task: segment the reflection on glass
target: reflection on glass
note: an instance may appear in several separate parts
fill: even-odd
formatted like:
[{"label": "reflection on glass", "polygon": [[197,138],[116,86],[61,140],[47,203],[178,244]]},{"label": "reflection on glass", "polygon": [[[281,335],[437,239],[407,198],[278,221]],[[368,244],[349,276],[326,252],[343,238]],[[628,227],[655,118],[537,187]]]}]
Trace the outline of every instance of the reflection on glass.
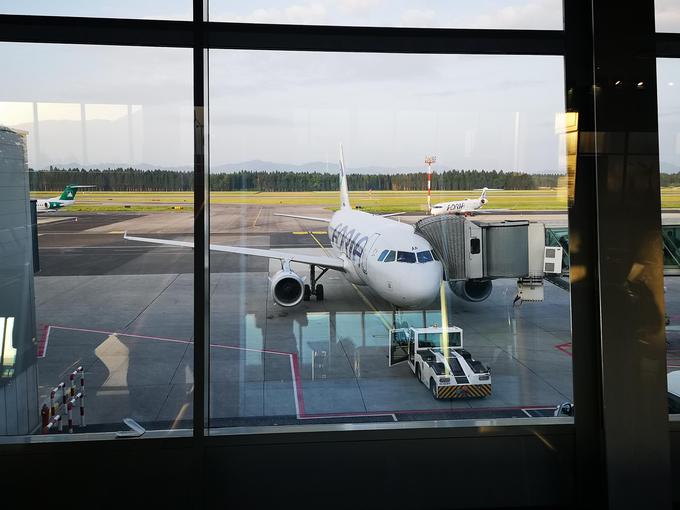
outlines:
[{"label": "reflection on glass", "polygon": [[[17,374],[24,372],[25,359],[37,360],[37,387],[15,384],[38,409],[28,414],[38,422],[27,432],[66,433],[70,406],[76,432],[125,430],[123,420],[130,417],[147,429],[191,428],[193,388],[193,253],[190,247],[158,247],[124,239],[125,232],[136,236],[193,241],[192,182],[191,176],[193,133],[191,50],[24,44],[1,44],[0,54],[11,76],[0,93],[0,132],[26,139],[26,151],[19,157],[7,158],[6,144],[0,152],[3,175],[12,170],[15,184],[4,189],[0,218],[23,222],[13,230],[27,234],[26,251],[12,269],[15,279],[21,275],[31,284],[5,290],[14,302],[27,301],[11,330],[5,320],[1,357],[4,378],[13,365]],[[3,261],[14,264],[12,253],[19,245],[18,237],[2,236]],[[36,205],[36,221],[27,212],[30,197]],[[10,315],[10,302],[2,302],[1,315]],[[7,419],[1,433],[16,433]],[[77,419],[85,394],[84,422]],[[39,269],[31,267],[32,253],[39,259]],[[11,208],[22,207],[21,214]]]},{"label": "reflection on glass", "polygon": [[[670,413],[678,413],[677,396],[680,392],[678,384],[680,373],[680,288],[676,278],[680,273],[680,216],[675,212],[680,202],[680,194],[677,187],[680,182],[680,104],[676,90],[676,83],[680,83],[680,64],[674,59],[657,59],[657,65],[659,136],[659,148],[662,218],[661,232],[663,244],[664,278],[665,324],[668,382],[668,401]],[[670,6],[666,4],[662,13],[657,12],[657,22],[659,16],[672,10]],[[669,31],[680,31],[680,24],[673,27],[669,27]],[[657,1],[657,9],[661,2]]]}]

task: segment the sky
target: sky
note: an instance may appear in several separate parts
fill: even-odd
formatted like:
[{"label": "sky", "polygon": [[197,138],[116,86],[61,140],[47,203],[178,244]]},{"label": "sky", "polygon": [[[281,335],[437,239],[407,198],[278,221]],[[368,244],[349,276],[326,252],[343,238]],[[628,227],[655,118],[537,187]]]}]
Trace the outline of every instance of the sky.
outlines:
[{"label": "sky", "polygon": [[[214,50],[210,51],[210,103],[211,163],[215,165],[253,160],[292,164],[337,160],[338,144],[343,143],[348,167],[411,167],[422,170],[425,155],[437,155],[441,168],[517,170],[531,172],[565,172],[559,121],[564,108],[562,57],[526,56],[409,55]],[[111,164],[191,167],[193,159],[191,55],[190,49],[98,47],[1,43],[0,51],[5,79],[0,94],[0,123],[29,132],[29,162],[30,166]],[[479,26],[489,28],[561,28],[560,2],[549,0],[454,2],[447,1],[413,2],[373,0],[322,0],[311,2],[211,0],[212,19],[254,21],[401,25],[410,11],[414,26],[430,26],[423,15],[417,23],[413,5],[433,12],[439,26]],[[188,0],[152,2],[3,1],[2,12],[188,18]],[[680,164],[680,139],[676,142],[679,107],[673,94],[664,99],[660,85],[660,129],[662,133],[662,160]],[[657,9],[671,26],[677,9],[667,0],[657,0]],[[659,68],[659,81],[676,82],[673,61]]]}]

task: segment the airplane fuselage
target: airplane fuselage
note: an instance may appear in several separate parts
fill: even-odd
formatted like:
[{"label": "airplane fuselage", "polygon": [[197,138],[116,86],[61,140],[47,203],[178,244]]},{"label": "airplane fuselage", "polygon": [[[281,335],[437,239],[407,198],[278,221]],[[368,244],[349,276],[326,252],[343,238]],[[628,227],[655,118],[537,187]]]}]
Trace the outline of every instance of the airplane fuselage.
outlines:
[{"label": "airplane fuselage", "polygon": [[424,238],[416,234],[412,225],[351,209],[341,209],[334,214],[328,228],[328,233],[334,253],[345,261],[345,276],[350,282],[360,285],[365,285],[385,300],[397,306],[407,308],[419,308],[429,305],[437,297],[443,272],[441,263],[431,257],[432,247]]},{"label": "airplane fuselage", "polygon": [[436,204],[432,206],[431,213],[432,215],[451,214],[462,214],[474,211],[481,208],[485,202],[480,199],[466,199],[459,201],[445,202]]},{"label": "airplane fuselage", "polygon": [[36,200],[36,209],[38,213],[50,211],[55,211],[63,207],[68,206],[75,202],[72,200],[62,200],[57,197],[55,198],[45,200],[41,199]]}]

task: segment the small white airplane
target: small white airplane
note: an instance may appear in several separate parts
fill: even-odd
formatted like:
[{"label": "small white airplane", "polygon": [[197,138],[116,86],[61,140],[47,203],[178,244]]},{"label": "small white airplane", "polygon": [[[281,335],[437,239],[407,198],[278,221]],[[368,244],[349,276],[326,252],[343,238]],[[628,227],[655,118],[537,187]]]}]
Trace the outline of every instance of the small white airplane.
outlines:
[{"label": "small white airplane", "polygon": [[67,206],[72,205],[75,201],[75,197],[78,189],[96,187],[93,185],[67,185],[60,196],[47,199],[36,199],[36,209],[38,213],[53,212]]},{"label": "small white airplane", "polygon": [[[423,308],[432,303],[439,295],[443,274],[442,264],[436,258],[428,241],[414,232],[414,226],[350,208],[343,154],[340,147],[340,209],[334,213],[330,219],[286,214],[275,215],[328,223],[328,234],[332,247],[332,253],[325,255],[301,254],[272,250],[210,244],[210,250],[276,259],[281,260],[281,269],[270,279],[273,298],[279,306],[292,307],[314,295],[318,301],[324,298],[323,285],[316,283],[329,269],[341,272],[353,284],[368,286],[372,291],[396,307],[405,308]],[[469,301],[483,301],[491,292],[491,281],[468,281],[457,282],[452,288],[456,294]],[[124,238],[129,240],[173,246],[194,247],[194,242],[189,242],[128,236],[126,232]],[[310,285],[290,267],[294,263],[310,265]],[[322,272],[316,277],[315,267],[321,268]]]},{"label": "small white airplane", "polygon": [[470,215],[485,205],[488,201],[486,194],[489,188],[484,187],[480,196],[478,199],[466,199],[458,201],[454,201],[438,203],[432,206],[430,213],[431,215],[456,214]]}]

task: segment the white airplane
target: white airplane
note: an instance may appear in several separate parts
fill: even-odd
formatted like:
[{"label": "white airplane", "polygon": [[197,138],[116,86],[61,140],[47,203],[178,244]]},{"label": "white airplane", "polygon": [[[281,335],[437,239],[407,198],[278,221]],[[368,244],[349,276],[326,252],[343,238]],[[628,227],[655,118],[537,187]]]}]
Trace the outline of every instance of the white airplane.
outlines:
[{"label": "white airplane", "polygon": [[458,201],[454,201],[438,203],[432,206],[430,213],[431,215],[452,214],[457,214],[470,215],[472,214],[483,206],[488,202],[486,195],[488,188],[484,187],[480,196],[478,199],[466,199]]},{"label": "white airplane", "polygon": [[[329,269],[341,272],[353,284],[368,286],[372,291],[395,306],[402,308],[422,308],[432,303],[438,296],[443,275],[442,263],[437,260],[428,241],[414,232],[414,226],[350,208],[343,154],[340,148],[340,197],[341,207],[330,219],[286,214],[275,215],[328,223],[328,234],[332,247],[332,253],[325,255],[301,254],[272,250],[210,244],[210,250],[276,259],[281,260],[281,269],[270,279],[273,298],[280,306],[291,307],[315,295],[318,301],[324,298],[323,285],[316,283]],[[482,301],[491,293],[491,280],[480,282],[469,280],[456,283],[452,288],[456,294],[470,301]],[[194,242],[189,242],[128,236],[126,232],[124,238],[129,240],[173,246],[194,247]],[[304,283],[305,279],[291,269],[293,263],[310,265],[310,286]],[[315,267],[321,268],[322,272],[316,277]]]},{"label": "white airplane", "polygon": [[38,213],[54,211],[73,204],[75,201],[75,197],[78,189],[96,187],[93,185],[67,185],[60,196],[47,199],[36,199],[36,209]]}]

